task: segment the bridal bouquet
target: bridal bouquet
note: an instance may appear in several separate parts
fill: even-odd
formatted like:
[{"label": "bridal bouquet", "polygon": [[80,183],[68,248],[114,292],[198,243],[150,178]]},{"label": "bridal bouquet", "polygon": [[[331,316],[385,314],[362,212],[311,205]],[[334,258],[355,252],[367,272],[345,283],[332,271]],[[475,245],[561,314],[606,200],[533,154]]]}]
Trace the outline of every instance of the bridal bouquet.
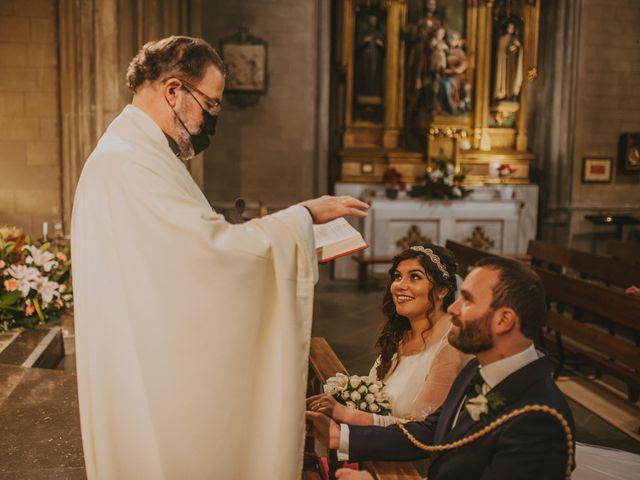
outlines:
[{"label": "bridal bouquet", "polygon": [[388,396],[384,389],[384,383],[380,381],[374,381],[367,376],[348,376],[337,372],[336,376],[329,378],[324,386],[324,393],[333,397],[340,403],[354,409],[376,414],[381,415],[390,415],[391,408]]},{"label": "bridal bouquet", "polygon": [[0,332],[16,326],[30,327],[58,317],[67,309],[72,307],[73,299],[70,274],[71,264],[69,249],[67,245],[46,243],[39,245],[32,243],[29,237],[16,228],[0,228]]}]

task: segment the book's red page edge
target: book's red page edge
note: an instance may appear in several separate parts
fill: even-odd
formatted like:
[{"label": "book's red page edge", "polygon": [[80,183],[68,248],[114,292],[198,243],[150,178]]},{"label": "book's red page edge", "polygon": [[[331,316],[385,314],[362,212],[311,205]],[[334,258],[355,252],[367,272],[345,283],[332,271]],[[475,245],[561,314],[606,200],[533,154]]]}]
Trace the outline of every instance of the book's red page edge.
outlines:
[{"label": "book's red page edge", "polygon": [[338,258],[352,254],[365,249],[369,247],[369,245],[364,245],[353,250],[328,258],[329,259],[320,260],[319,263],[325,263],[335,259]]}]

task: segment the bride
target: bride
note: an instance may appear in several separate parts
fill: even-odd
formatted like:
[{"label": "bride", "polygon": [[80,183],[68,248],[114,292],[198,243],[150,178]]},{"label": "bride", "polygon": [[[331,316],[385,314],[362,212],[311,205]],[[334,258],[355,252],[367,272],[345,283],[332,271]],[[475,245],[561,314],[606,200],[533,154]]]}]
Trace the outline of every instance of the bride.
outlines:
[{"label": "bride", "polygon": [[326,414],[338,422],[354,425],[376,425],[383,426],[402,421],[422,419],[437,409],[446,397],[453,380],[470,358],[448,344],[447,337],[451,326],[450,316],[445,312],[456,296],[456,262],[451,252],[444,248],[426,243],[408,249],[396,256],[389,271],[389,283],[383,299],[383,311],[388,319],[376,344],[380,353],[369,374],[372,379],[384,381],[386,391],[390,398],[392,416],[382,416],[349,408],[339,403],[331,396],[322,394],[310,397],[307,401],[308,409]]}]

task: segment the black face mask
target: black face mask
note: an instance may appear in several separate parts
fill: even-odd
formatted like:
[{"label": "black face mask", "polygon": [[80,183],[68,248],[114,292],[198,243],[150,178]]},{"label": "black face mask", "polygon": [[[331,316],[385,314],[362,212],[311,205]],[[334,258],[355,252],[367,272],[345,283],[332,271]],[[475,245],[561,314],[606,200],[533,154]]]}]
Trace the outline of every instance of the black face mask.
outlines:
[{"label": "black face mask", "polygon": [[171,107],[174,114],[185,130],[189,133],[192,146],[194,151],[194,155],[197,155],[206,149],[210,144],[210,136],[215,136],[217,121],[217,115],[212,115],[200,105],[200,103],[191,92],[187,90],[190,95],[194,98],[202,110],[204,121],[203,126],[197,134],[191,134],[186,126],[174,109]]},{"label": "black face mask", "polygon": [[190,140],[194,150],[194,156],[205,150],[210,144],[210,137],[214,137],[216,130],[217,116],[212,115],[207,111],[203,109],[204,122],[200,132],[194,135],[190,133]]}]

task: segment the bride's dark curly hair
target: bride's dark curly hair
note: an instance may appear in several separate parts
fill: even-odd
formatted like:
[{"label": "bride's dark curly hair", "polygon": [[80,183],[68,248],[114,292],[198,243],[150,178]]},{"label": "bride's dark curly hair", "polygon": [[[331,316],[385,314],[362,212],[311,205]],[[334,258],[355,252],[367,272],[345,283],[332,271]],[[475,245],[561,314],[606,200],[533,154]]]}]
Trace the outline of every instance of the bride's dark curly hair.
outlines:
[{"label": "bride's dark curly hair", "polygon": [[390,288],[393,282],[398,265],[405,260],[416,258],[425,270],[433,286],[428,294],[429,307],[425,313],[429,326],[425,332],[432,328],[431,317],[436,308],[435,293],[443,289],[449,290],[442,303],[442,310],[446,312],[447,308],[453,303],[457,289],[456,280],[457,263],[452,253],[445,248],[428,243],[421,243],[420,246],[426,249],[431,249],[438,258],[448,274],[447,279],[435,263],[426,253],[408,248],[393,258],[392,265],[389,271],[389,280],[383,300],[383,312],[388,319],[382,329],[381,334],[376,343],[380,356],[380,362],[376,370],[378,379],[384,379],[391,369],[393,357],[397,352],[399,344],[404,337],[405,333],[411,329],[410,322],[407,318],[397,314]]}]

